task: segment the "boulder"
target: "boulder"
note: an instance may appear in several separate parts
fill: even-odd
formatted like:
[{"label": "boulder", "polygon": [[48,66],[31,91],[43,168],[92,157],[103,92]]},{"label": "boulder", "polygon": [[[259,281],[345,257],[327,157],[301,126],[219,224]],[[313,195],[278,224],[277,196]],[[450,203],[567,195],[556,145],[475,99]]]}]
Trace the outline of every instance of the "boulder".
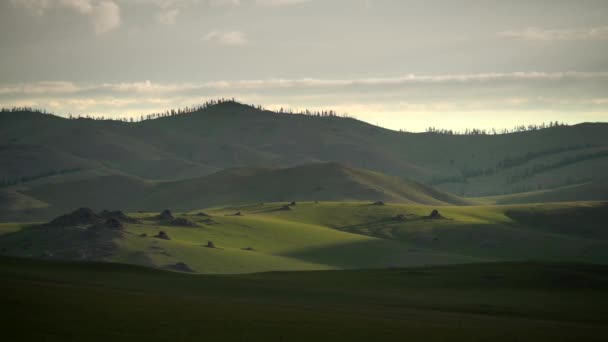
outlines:
[{"label": "boulder", "polygon": [[99,216],[105,219],[114,219],[118,220],[122,222],[131,223],[138,223],[139,221],[135,219],[128,216],[121,211],[120,210],[114,211],[103,210],[103,211],[99,213]]},{"label": "boulder", "polygon": [[70,213],[65,214],[54,219],[48,223],[48,225],[57,226],[70,226],[88,224],[93,224],[98,223],[103,220],[100,216],[95,213],[92,209],[88,208],[80,208]]},{"label": "boulder", "polygon": [[406,215],[404,214],[397,214],[394,218],[394,220],[401,222],[405,221],[406,219]]},{"label": "boulder", "polygon": [[208,241],[207,245],[205,245],[205,247],[210,248],[216,248],[216,247],[212,241]]},{"label": "boulder", "polygon": [[109,218],[111,219],[106,220],[104,224],[105,227],[108,228],[116,230],[120,230],[123,229],[123,225],[122,222],[117,219],[113,218]]},{"label": "boulder", "polygon": [[386,204],[382,201],[377,201],[372,204],[375,205],[382,206]]},{"label": "boulder", "polygon": [[174,218],[170,210],[169,209],[165,209],[158,215],[158,219],[163,220],[173,220]]},{"label": "boulder", "polygon": [[163,231],[159,231],[159,233],[153,237],[160,239],[169,240],[170,240],[170,238],[167,233]]},{"label": "boulder", "polygon": [[432,210],[432,211],[428,217],[428,218],[433,219],[442,219],[443,217],[439,212],[437,209]]}]

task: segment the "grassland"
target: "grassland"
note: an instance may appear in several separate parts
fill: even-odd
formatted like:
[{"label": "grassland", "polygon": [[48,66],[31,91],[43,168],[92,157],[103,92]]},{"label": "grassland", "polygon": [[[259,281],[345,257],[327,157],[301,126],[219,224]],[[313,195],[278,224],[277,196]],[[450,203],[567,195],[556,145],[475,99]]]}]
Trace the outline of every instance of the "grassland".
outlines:
[{"label": "grassland", "polygon": [[0,258],[0,302],[3,339],[14,341],[198,341],[204,340],[227,341],[404,341],[604,341],[608,319],[608,269],[604,266],[564,263],[500,263],[380,270],[290,272],[227,276],[190,275],[115,264],[55,262]]},{"label": "grassland", "polygon": [[[51,189],[41,187],[45,182],[54,183],[59,179],[66,183],[63,192],[70,190],[70,184],[96,172],[103,176],[121,176],[137,184],[160,181],[183,181],[200,178],[222,170],[254,166],[291,167],[297,165],[331,161],[435,186],[462,197],[499,195],[559,188],[565,186],[594,182],[605,183],[608,166],[608,125],[604,123],[589,123],[568,127],[553,127],[539,130],[500,135],[472,135],[464,136],[430,133],[411,133],[391,131],[350,118],[291,115],[261,110],[233,102],[227,102],[187,114],[134,123],[87,120],[69,120],[55,116],[30,112],[0,113],[0,182],[7,190],[32,196],[53,206]],[[548,193],[543,201],[606,200],[606,192],[595,192],[588,196],[586,191],[562,192],[555,197]],[[352,200],[361,198],[325,198],[321,200]],[[34,179],[38,189],[31,189],[29,182]],[[282,201],[281,197],[264,201]],[[119,190],[121,182],[112,187]],[[305,197],[296,200],[309,200]]]},{"label": "grassland", "polygon": [[0,222],[48,219],[78,207],[89,207],[99,211],[108,208],[120,208],[126,211],[160,211],[170,202],[173,209],[182,211],[211,206],[263,202],[302,200],[315,201],[373,200],[434,205],[465,205],[473,202],[410,180],[406,180],[372,171],[353,168],[339,163],[311,163],[288,168],[254,167],[232,168],[206,176],[173,181],[151,181],[108,170],[103,172],[91,171],[58,175],[40,180],[34,180],[0,192]]},{"label": "grassland", "polygon": [[[102,230],[91,233],[87,226],[53,227],[30,224],[0,224],[0,249],[4,255],[53,259],[100,260],[164,268],[169,268],[178,263],[185,263],[192,271],[200,273],[243,273],[284,270],[315,270],[400,267],[477,262],[530,260],[590,262],[608,264],[608,231],[604,228],[608,217],[607,203],[601,202],[492,206],[431,206],[400,204],[373,205],[369,202],[299,202],[288,207],[285,203],[261,203],[253,205],[204,209],[206,216],[199,216],[200,210],[174,215],[193,222],[194,226],[176,226],[156,218],[157,213],[131,213],[138,223],[126,223],[121,231]],[[433,209],[438,209],[443,218],[433,220],[428,216]],[[170,240],[154,238],[161,230],[169,234]],[[216,248],[207,248],[208,241],[212,241]]]}]

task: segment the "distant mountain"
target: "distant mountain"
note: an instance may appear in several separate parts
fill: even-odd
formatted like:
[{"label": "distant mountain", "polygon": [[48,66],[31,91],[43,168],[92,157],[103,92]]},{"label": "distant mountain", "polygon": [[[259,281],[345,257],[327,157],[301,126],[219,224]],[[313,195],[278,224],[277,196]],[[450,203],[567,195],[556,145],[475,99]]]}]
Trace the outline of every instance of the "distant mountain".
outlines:
[{"label": "distant mountain", "polygon": [[206,176],[176,181],[148,181],[125,175],[105,175],[91,174],[87,177],[75,178],[72,174],[49,177],[43,181],[34,181],[20,185],[18,190],[0,192],[0,205],[0,218],[5,221],[40,218],[46,219],[81,206],[90,207],[96,210],[109,209],[157,211],[167,208],[179,210],[192,210],[211,206],[286,201],[345,200],[380,201],[435,205],[467,205],[469,201],[422,184],[367,170],[357,169],[336,163],[316,163],[287,168],[231,168]]},{"label": "distant mountain", "polygon": [[[57,180],[90,180],[92,173],[106,178],[102,182],[111,181],[111,177],[126,178],[145,185],[149,182],[194,180],[228,168],[274,168],[321,162],[336,162],[356,168],[372,170],[405,179],[411,179],[462,196],[490,196],[552,189],[581,184],[600,184],[608,180],[608,123],[591,123],[501,135],[451,135],[435,133],[410,133],[391,131],[350,118],[296,115],[267,111],[234,102],[225,102],[189,113],[133,123],[84,119],[69,120],[55,116],[31,112],[0,113],[0,183],[5,191],[18,193],[21,187],[29,188],[32,181],[37,186]],[[106,183],[107,189],[113,189],[112,183]]]}]

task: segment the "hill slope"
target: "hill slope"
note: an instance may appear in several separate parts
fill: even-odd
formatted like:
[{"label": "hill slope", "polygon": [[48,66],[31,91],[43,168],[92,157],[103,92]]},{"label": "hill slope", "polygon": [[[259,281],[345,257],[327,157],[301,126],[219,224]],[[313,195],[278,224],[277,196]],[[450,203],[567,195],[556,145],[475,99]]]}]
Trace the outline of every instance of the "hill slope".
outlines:
[{"label": "hill slope", "polygon": [[[20,181],[20,177],[39,177],[63,170],[101,168],[147,180],[180,180],[199,177],[227,168],[259,166],[268,167],[287,167],[305,163],[333,161],[431,184],[462,196],[501,195],[605,180],[608,169],[608,124],[582,124],[570,127],[554,127],[540,130],[501,135],[460,136],[431,133],[404,133],[383,129],[354,119],[283,114],[266,111],[232,102],[226,102],[192,113],[134,123],[85,120],[69,120],[49,115],[25,112],[0,113],[0,144],[1,162],[11,167],[0,168],[0,178],[8,182]],[[26,148],[29,156],[27,161],[17,158]]]},{"label": "hill slope", "polygon": [[415,182],[366,170],[357,169],[336,163],[317,163],[288,168],[239,168],[229,169],[206,176],[178,181],[153,182],[122,174],[82,173],[82,177],[77,178],[76,174],[60,175],[26,183],[10,188],[12,192],[5,191],[0,200],[6,204],[0,212],[0,221],[47,219],[83,206],[97,210],[117,208],[129,211],[159,211],[167,207],[179,210],[189,210],[212,206],[264,202],[314,200],[353,200],[382,201],[436,205],[469,204],[466,200]]},{"label": "hill slope", "polygon": [[[100,260],[206,273],[244,273],[277,270],[307,270],[398,267],[490,261],[537,260],[590,262],[608,264],[608,231],[604,228],[608,217],[607,204],[603,202],[513,206],[448,206],[442,207],[400,204],[374,205],[368,202],[299,202],[289,207],[280,202],[211,209],[200,215],[199,211],[175,215],[175,219],[161,219],[155,214],[140,213],[131,215],[139,221],[125,220],[119,228],[114,222],[88,221],[87,215],[78,214],[74,220],[53,225],[0,224],[0,254],[41,258],[99,261]],[[440,215],[428,216],[433,209],[438,209]]]}]

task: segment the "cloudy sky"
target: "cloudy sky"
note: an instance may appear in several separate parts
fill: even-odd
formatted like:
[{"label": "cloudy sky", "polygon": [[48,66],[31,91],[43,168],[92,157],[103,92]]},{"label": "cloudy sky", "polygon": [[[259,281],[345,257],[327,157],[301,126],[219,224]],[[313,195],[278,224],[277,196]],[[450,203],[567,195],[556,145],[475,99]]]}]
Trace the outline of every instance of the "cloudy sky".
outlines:
[{"label": "cloudy sky", "polygon": [[6,0],[0,1],[0,107],[27,105],[46,109],[60,115],[85,114],[125,117],[200,103],[210,98],[229,97],[271,108],[333,109],[387,128],[419,131],[431,125],[444,128],[485,127],[504,128],[519,124],[559,121],[571,123],[587,121],[608,121],[608,1],[568,0],[443,0]]}]

